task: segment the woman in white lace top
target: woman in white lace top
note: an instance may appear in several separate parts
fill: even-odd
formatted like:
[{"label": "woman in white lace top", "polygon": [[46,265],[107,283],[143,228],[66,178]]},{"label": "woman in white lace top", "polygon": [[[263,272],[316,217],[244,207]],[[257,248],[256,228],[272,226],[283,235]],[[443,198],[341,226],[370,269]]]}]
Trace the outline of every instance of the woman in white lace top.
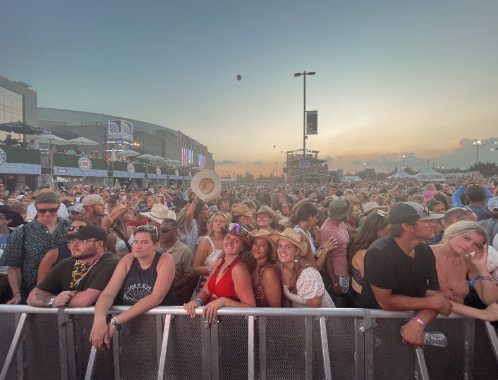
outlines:
[{"label": "woman in white lace top", "polygon": [[327,292],[320,274],[311,263],[303,259],[307,251],[307,246],[305,242],[301,240],[301,235],[292,229],[288,228],[281,234],[276,234],[271,237],[277,242],[277,249],[278,259],[282,269],[282,279],[285,298],[283,301],[283,307],[301,307],[320,308],[324,307],[331,308],[335,306],[330,296]]}]

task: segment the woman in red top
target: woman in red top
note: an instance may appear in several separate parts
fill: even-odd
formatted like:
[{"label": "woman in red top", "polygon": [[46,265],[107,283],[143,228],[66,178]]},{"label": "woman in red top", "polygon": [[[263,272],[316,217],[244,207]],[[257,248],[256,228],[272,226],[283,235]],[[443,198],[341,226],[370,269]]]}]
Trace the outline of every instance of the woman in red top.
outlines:
[{"label": "woman in red top", "polygon": [[223,244],[222,260],[220,264],[213,272],[208,281],[194,301],[184,304],[184,308],[191,317],[195,317],[195,308],[206,305],[203,310],[203,316],[207,321],[211,321],[216,318],[217,310],[223,307],[255,307],[255,300],[250,275],[245,264],[240,256],[245,249],[249,249],[249,231],[244,225],[233,223],[229,225],[228,230],[223,230],[226,234]]}]

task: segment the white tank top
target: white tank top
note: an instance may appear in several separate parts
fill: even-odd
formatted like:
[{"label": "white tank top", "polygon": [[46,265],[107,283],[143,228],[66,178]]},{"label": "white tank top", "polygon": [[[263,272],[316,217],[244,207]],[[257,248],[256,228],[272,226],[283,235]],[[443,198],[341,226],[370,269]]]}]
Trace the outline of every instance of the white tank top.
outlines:
[{"label": "white tank top", "polygon": [[294,230],[297,232],[301,232],[305,234],[308,238],[310,243],[312,253],[315,258],[316,256],[316,249],[314,245],[314,240],[312,236],[308,231],[304,231],[304,230],[296,226],[295,225]]}]

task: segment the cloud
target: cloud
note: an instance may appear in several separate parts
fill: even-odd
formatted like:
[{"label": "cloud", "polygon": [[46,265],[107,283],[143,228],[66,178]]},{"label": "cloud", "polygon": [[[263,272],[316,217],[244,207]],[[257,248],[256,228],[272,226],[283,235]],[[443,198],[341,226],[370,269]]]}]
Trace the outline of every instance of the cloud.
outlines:
[{"label": "cloud", "polygon": [[261,162],[253,162],[252,164],[256,165],[261,164]]},{"label": "cloud", "polygon": [[333,158],[330,156],[328,156],[324,159],[326,159],[328,163],[329,163],[333,162]]},{"label": "cloud", "polygon": [[229,160],[224,160],[216,163],[219,165],[234,164],[236,164],[240,162]]}]

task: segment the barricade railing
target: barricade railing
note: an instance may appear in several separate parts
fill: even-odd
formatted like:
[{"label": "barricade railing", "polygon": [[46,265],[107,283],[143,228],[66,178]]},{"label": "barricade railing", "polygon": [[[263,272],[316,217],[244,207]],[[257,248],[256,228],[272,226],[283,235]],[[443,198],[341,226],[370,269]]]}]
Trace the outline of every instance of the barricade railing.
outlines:
[{"label": "barricade railing", "polygon": [[[415,350],[401,343],[400,328],[413,313],[360,309],[324,309],[220,308],[216,320],[208,323],[202,319],[202,308],[196,309],[196,317],[191,319],[181,307],[159,307],[123,325],[122,330],[115,333],[110,350],[98,351],[92,348],[88,340],[93,321],[93,308],[46,309],[15,305],[0,305],[0,362],[2,366],[0,380],[21,378],[74,379],[112,378],[117,379],[262,379],[429,379],[449,378],[456,379],[477,379],[486,376],[492,378],[498,373],[498,340],[495,329],[490,324],[456,315],[438,318],[429,325],[429,330],[444,332],[449,342],[447,348],[429,347]],[[113,307],[108,314],[117,315],[128,307]]]}]

